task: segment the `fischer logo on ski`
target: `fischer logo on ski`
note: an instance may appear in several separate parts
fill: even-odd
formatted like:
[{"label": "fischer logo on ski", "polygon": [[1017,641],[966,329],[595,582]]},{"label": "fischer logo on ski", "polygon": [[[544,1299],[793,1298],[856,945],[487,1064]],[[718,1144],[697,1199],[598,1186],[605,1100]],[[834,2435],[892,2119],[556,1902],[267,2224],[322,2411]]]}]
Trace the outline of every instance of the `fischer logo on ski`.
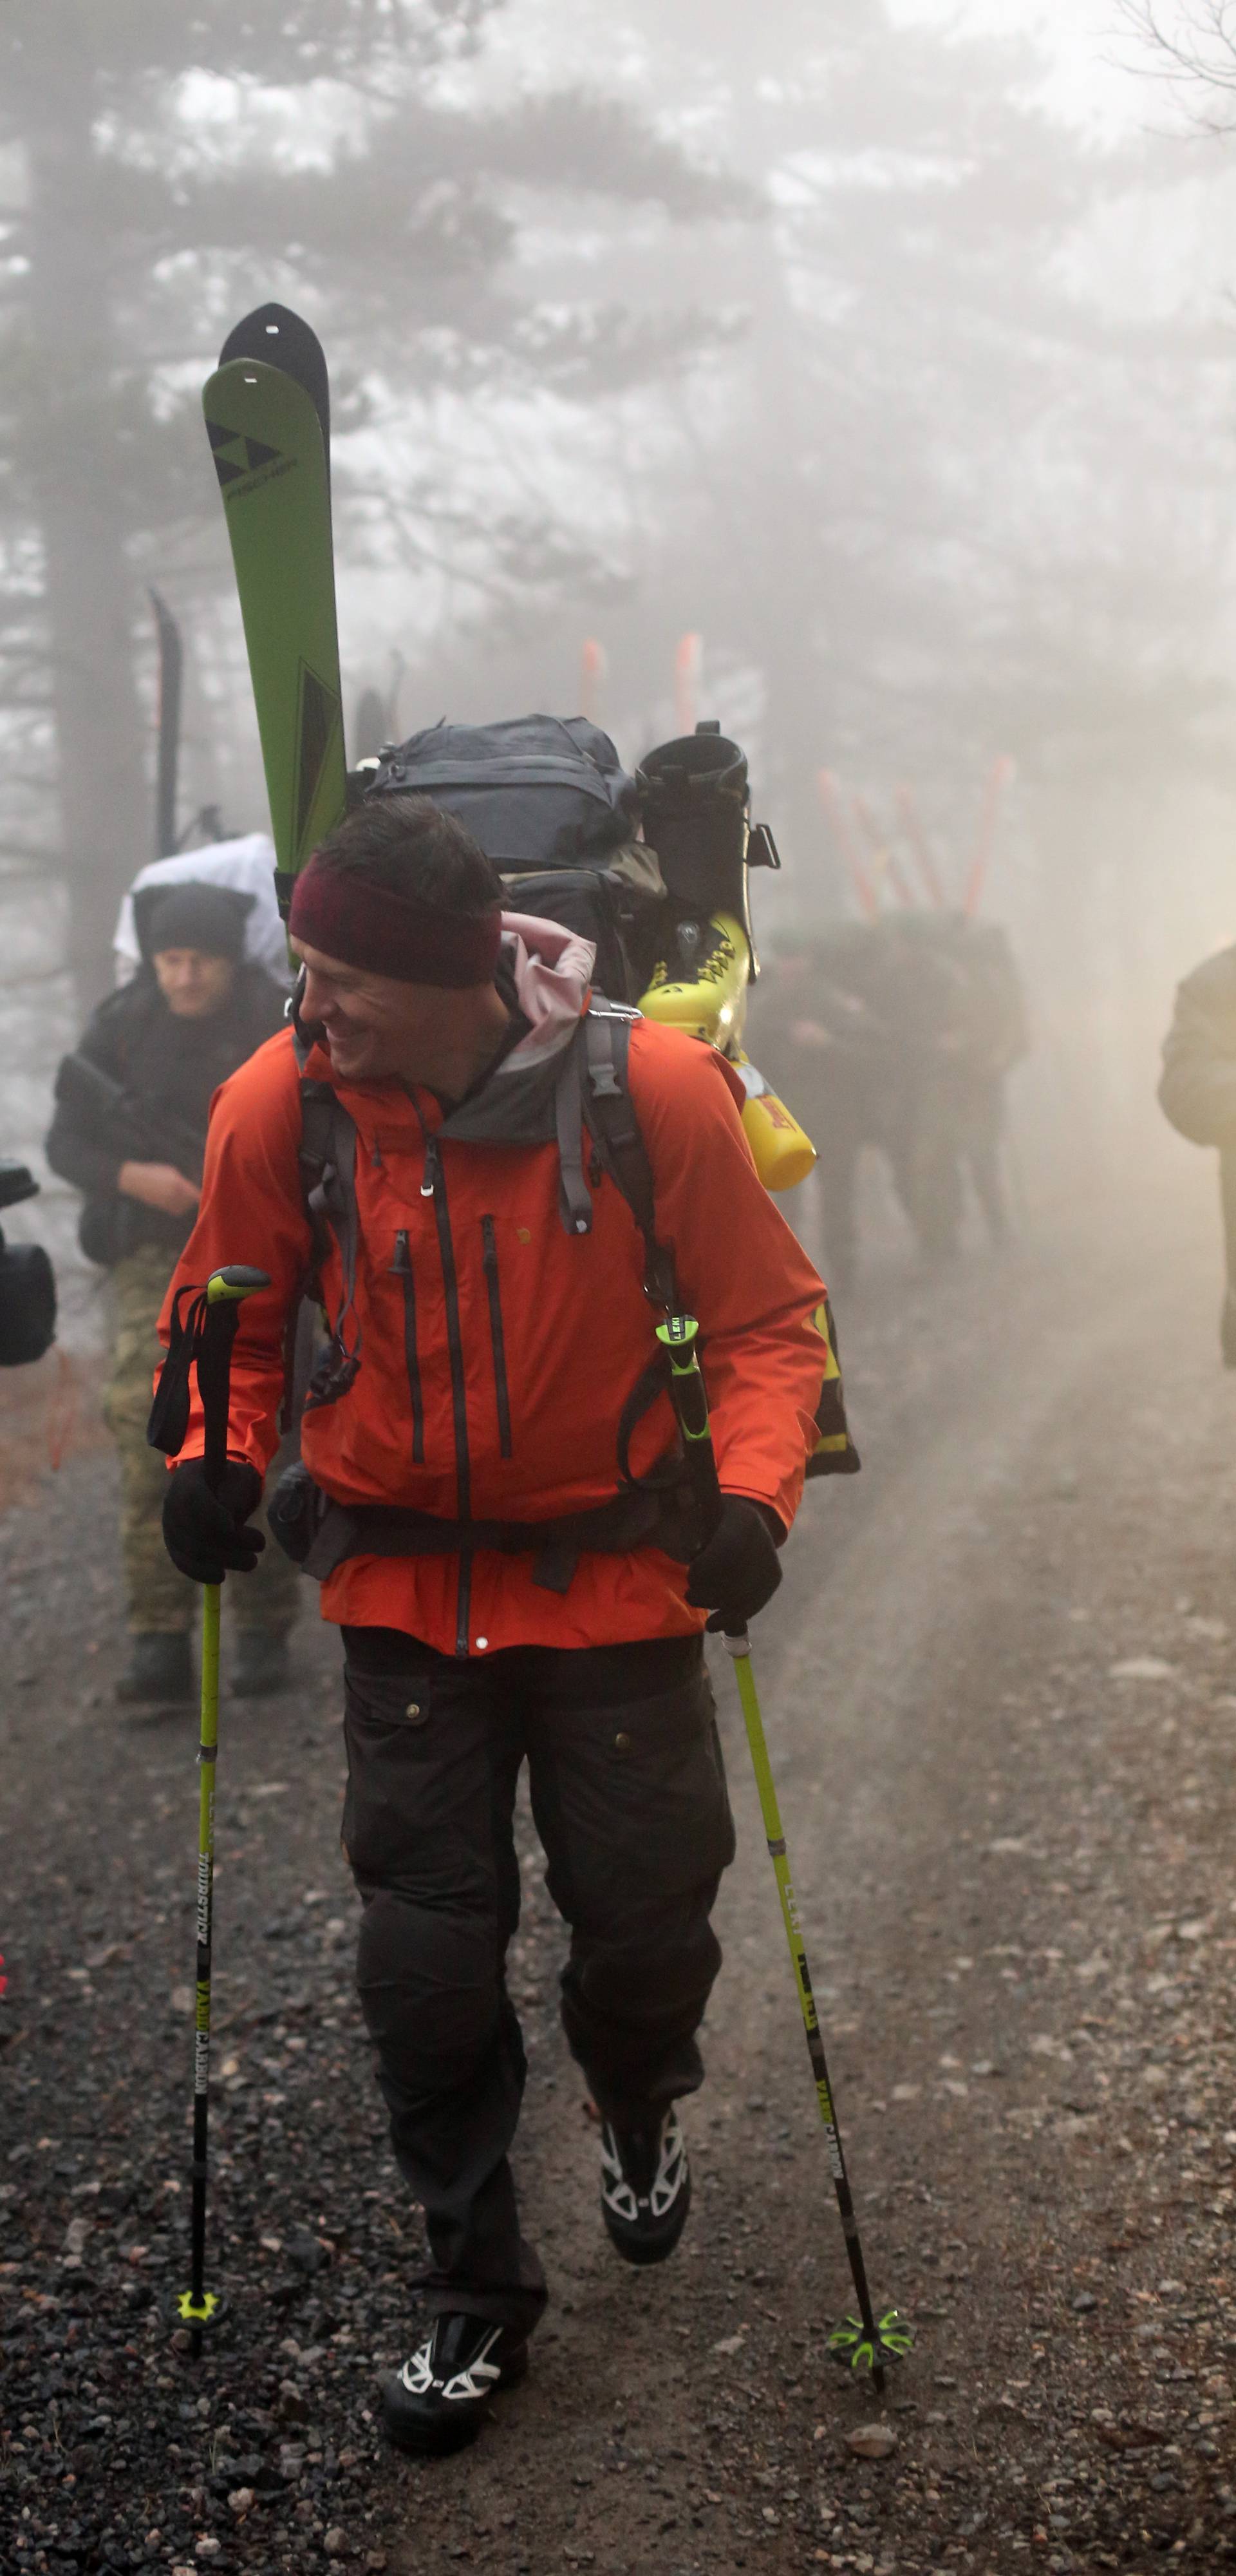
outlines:
[{"label": "fischer logo on ski", "polygon": [[[285,457],[280,450],[248,435],[208,420],[206,424],[220,487],[224,489],[265,467],[277,464],[286,472],[294,461]],[[224,449],[243,450],[244,463],[224,454]]]}]

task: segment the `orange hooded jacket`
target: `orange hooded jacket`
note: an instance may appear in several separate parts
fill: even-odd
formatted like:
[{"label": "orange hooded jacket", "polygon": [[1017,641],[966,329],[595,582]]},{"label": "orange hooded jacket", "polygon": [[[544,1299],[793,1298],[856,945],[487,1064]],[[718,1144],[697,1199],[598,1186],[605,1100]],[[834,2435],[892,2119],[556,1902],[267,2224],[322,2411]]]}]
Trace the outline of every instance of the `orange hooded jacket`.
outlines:
[{"label": "orange hooded jacket", "polygon": [[[635,1381],[655,1352],[655,1315],[644,1293],[644,1244],[624,1196],[583,1150],[594,1210],[590,1234],[568,1236],[560,1215],[557,1141],[520,1145],[455,1138],[437,1095],[386,1081],[333,1089],[355,1124],[359,1236],[352,1341],[359,1335],[360,1368],[347,1394],[304,1415],[301,1454],[316,1483],[340,1502],[393,1504],[451,1519],[544,1520],[602,1503],[616,1492],[618,1418]],[[741,1125],[737,1079],[714,1051],[680,1033],[637,1019],[629,1037],[629,1092],[653,1171],[658,1238],[673,1249],[681,1304],[700,1319],[717,1457],[723,1487],[772,1506],[788,1529],[799,1503],[825,1367],[820,1280],[756,1175]],[[302,1138],[300,1077],[290,1029],[269,1041],[215,1094],[199,1217],[173,1280],[160,1327],[165,1342],[174,1291],[233,1261],[265,1269],[273,1285],[243,1305],[233,1357],[229,1450],[266,1471],[277,1445],[287,1322],[313,1262],[298,1156]],[[536,1585],[530,1556],[351,1557],[323,1581],[322,1614],[332,1622],[395,1627],[446,1653],[482,1653],[521,1644],[579,1647],[698,1631],[704,1615],[684,1603],[684,1567],[653,1546],[625,1555],[583,1553],[564,1596]],[[554,925],[506,915],[503,933],[528,1031],[487,1080],[486,1091],[551,1063],[571,1041],[589,1001],[590,948]],[[632,1471],[644,1474],[674,1441],[672,1408],[661,1395],[631,1440]],[[333,1314],[342,1295],[342,1265],[333,1242],[320,1274],[324,1302]],[[305,1075],[331,1082],[329,1055],[315,1046]],[[203,1450],[197,1391],[184,1457]]]}]

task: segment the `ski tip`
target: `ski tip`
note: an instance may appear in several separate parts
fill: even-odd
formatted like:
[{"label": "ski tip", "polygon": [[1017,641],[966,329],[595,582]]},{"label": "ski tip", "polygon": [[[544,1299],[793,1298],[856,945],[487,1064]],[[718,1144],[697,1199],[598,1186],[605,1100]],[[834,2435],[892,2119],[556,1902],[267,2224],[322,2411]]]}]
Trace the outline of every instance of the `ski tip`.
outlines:
[{"label": "ski tip", "polygon": [[[288,356],[293,354],[298,363],[309,353],[315,353],[324,374],[326,363],[322,345],[311,325],[292,309],[276,301],[270,301],[254,309],[234,325],[222,344],[218,361],[221,366],[238,356],[265,356],[272,363],[286,365]],[[287,372],[298,374],[298,364],[287,366]]]},{"label": "ski tip", "polygon": [[224,490],[268,467],[286,471],[290,461],[305,465],[315,456],[328,495],[329,479],[321,414],[311,392],[283,368],[255,358],[243,357],[230,360],[207,379],[202,396],[204,418],[220,484]]},{"label": "ski tip", "polygon": [[328,465],[330,453],[330,385],[326,354],[312,326],[299,313],[273,300],[254,309],[237,323],[224,341],[219,362],[221,368],[239,359],[252,360],[276,368],[302,389],[314,405]]},{"label": "ski tip", "polygon": [[317,407],[310,394],[299,380],[284,368],[263,358],[241,356],[229,360],[214,370],[203,388],[203,403],[208,409],[210,397],[248,400],[248,408],[255,408],[258,398],[267,405],[277,402],[288,407],[293,414],[302,413],[318,423]]}]

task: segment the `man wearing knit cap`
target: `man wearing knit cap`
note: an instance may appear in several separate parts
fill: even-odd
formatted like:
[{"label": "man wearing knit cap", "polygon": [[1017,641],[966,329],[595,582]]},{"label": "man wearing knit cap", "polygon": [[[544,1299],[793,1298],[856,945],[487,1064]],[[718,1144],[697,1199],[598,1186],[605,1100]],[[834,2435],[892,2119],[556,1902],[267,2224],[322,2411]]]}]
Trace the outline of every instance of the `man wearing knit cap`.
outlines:
[{"label": "man wearing knit cap", "polygon": [[[195,1588],[169,1563],[159,1525],[167,1470],[145,1439],[152,1375],[160,1357],[156,1326],[169,1275],[197,1214],[210,1099],[217,1088],[282,1022],[286,996],[269,975],[243,958],[249,897],[203,881],[142,889],[134,901],[141,960],[137,975],[96,1009],[77,1053],[65,1059],[57,1077],[55,1118],[45,1147],[53,1169],[85,1195],[79,1233],[84,1252],[111,1272],[113,1352],[104,1410],[120,1456],[122,1546],[132,1653],[116,1690],[121,1702],[149,1708],[193,1701],[195,1690],[191,1639],[196,1610]],[[287,1636],[297,1607],[297,1577],[274,1555],[260,1582],[245,1589],[234,1686],[251,1697],[278,1689],[287,1674]]]},{"label": "man wearing knit cap", "polygon": [[[738,1079],[713,1050],[593,995],[594,947],[560,924],[503,910],[499,874],[459,819],[404,792],[361,804],[297,877],[289,927],[303,965],[297,1028],[273,1039],[223,1089],[212,1120],[199,1218],[176,1275],[176,1293],[241,1260],[270,1278],[241,1308],[232,1361],[228,1467],[217,1490],[204,1474],[200,1409],[167,1486],[163,1528],[173,1560],[202,1583],[252,1568],[264,1542],[251,1525],[275,1445],[287,1324],[310,1273],[330,1330],[302,1422],[302,1462],[283,1480],[271,1523],[321,1583],[323,1613],[343,1629],[348,1783],[341,1830],[361,1898],[357,1979],[402,2178],[425,2212],[428,2258],[415,2283],[421,2322],[382,2390],[389,2438],[413,2452],[444,2453],[472,2439],[495,2393],[520,2378],[548,2292],[538,2253],[522,2232],[510,2160],[527,2066],[505,1964],[521,1901],[512,1809],[525,1759],[550,1891],[570,1930],[561,2006],[566,2039],[601,2115],[601,2219],[617,2259],[646,2266],[670,2257],[687,2221],[691,2174],[676,2104],[704,2079],[697,2034],[721,1958],[710,1912],[735,1844],[702,1642],[709,1611],[743,1625],[779,1583],[778,1551],[800,1499],[827,1362],[821,1284],[759,1180],[742,1130]],[[723,1503],[706,1538],[688,1508],[654,1326],[671,1294],[701,1320]],[[655,1246],[618,1174],[628,1113],[637,1121],[655,1197]],[[587,1127],[586,1102],[617,1091],[625,1130]],[[330,2155],[329,2122],[304,2134],[311,2156]]]}]

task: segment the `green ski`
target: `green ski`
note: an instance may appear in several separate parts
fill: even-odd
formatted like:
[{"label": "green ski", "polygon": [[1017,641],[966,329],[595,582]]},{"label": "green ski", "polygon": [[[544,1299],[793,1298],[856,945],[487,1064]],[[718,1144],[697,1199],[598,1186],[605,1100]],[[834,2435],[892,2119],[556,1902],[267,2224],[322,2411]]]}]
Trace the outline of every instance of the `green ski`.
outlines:
[{"label": "green ski", "polygon": [[281,904],[285,911],[293,877],[345,811],[345,763],[328,476],[318,412],[308,393],[279,367],[239,358],[219,368],[204,387],[203,406],[229,528],[263,756]]}]

